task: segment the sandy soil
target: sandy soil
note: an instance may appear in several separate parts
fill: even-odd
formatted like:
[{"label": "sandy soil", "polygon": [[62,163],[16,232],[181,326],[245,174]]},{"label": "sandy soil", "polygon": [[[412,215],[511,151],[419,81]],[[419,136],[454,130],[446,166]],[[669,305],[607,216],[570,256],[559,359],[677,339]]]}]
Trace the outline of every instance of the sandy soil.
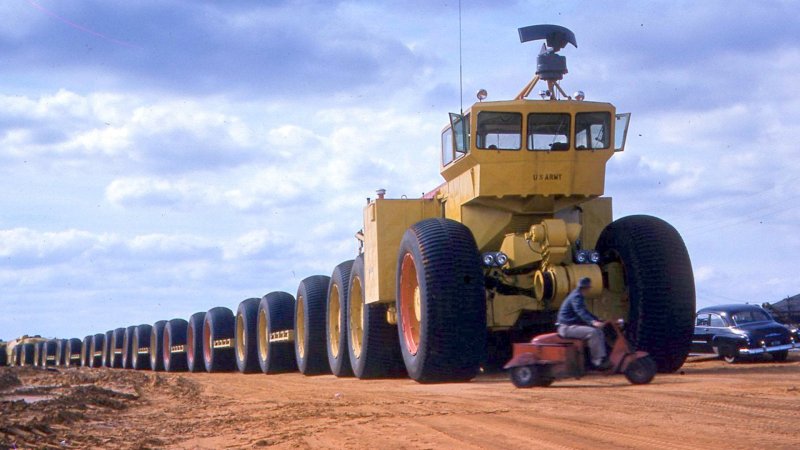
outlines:
[{"label": "sandy soil", "polygon": [[516,390],[503,374],[483,376],[468,384],[421,385],[408,380],[363,381],[322,376],[310,378],[299,375],[172,374],[100,369],[43,370],[12,368],[0,369],[0,448],[155,448],[200,449],[277,447],[282,448],[649,448],[681,449],[700,448],[796,448],[800,443],[800,353],[792,353],[788,363],[759,362],[731,365],[707,358],[692,358],[677,375],[659,375],[651,385],[631,386],[621,377],[588,377],[581,380],[560,381],[548,388]]}]

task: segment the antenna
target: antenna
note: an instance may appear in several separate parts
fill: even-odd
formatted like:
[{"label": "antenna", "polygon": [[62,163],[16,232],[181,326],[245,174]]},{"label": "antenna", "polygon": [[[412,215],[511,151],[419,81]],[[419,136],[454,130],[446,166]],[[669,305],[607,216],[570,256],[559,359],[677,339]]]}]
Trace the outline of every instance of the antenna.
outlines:
[{"label": "antenna", "polygon": [[460,110],[460,114],[464,115],[463,114],[463,84],[462,43],[462,21],[461,4],[461,0],[459,0],[458,5],[459,31],[459,84]]}]

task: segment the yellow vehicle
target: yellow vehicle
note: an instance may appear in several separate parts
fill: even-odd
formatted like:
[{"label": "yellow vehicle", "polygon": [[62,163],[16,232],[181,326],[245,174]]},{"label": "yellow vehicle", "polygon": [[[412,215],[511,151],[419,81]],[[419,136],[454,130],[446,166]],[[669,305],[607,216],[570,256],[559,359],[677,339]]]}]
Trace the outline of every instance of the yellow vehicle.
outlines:
[{"label": "yellow vehicle", "polygon": [[[425,382],[465,380],[474,377],[481,368],[507,361],[511,342],[526,340],[533,334],[552,330],[559,305],[581,277],[590,277],[595,288],[587,305],[595,314],[606,319],[623,318],[629,324],[626,337],[637,347],[650,353],[661,371],[674,371],[684,363],[690,345],[695,299],[693,273],[687,250],[678,232],[665,221],[649,216],[632,216],[612,221],[612,200],[604,195],[606,162],[617,152],[623,152],[630,114],[619,114],[611,103],[585,101],[582,91],[568,97],[559,83],[567,72],[565,57],[557,53],[569,44],[578,47],[572,31],[555,25],[538,25],[519,29],[521,42],[544,39],[547,45],[538,56],[536,75],[512,101],[486,101],[487,91],[478,92],[479,101],[460,114],[452,114],[441,135],[441,174],[446,182],[421,198],[386,199],[384,189],[364,209],[364,229],[357,234],[362,249],[356,260],[340,264],[331,278],[318,276],[303,280],[296,298],[294,336],[298,367],[306,374],[329,371],[363,378],[397,375],[404,370],[415,380]],[[543,87],[538,100],[527,97],[540,82]]]}]

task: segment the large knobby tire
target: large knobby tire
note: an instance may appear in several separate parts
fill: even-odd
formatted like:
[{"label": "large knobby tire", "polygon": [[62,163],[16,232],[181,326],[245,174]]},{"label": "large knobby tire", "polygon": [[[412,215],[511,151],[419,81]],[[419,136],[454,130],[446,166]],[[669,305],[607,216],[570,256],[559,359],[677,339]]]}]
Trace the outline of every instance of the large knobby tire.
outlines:
[{"label": "large knobby tire", "polygon": [[223,372],[235,370],[235,351],[234,346],[235,320],[233,312],[229,308],[223,307],[216,307],[211,309],[206,313],[203,328],[203,359],[205,366],[207,372]]},{"label": "large knobby tire", "polygon": [[41,366],[42,356],[42,342],[38,342],[34,344],[34,355],[33,364],[31,364],[35,367],[39,367]]},{"label": "large knobby tire", "polygon": [[150,366],[153,371],[164,371],[164,351],[163,342],[164,330],[168,321],[162,320],[154,323],[151,330],[150,347]]},{"label": "large knobby tire", "polygon": [[187,364],[187,370],[190,372],[201,372],[205,371],[205,365],[203,357],[203,330],[206,312],[199,312],[190,316],[187,328],[186,346]]},{"label": "large knobby tire", "polygon": [[152,326],[148,324],[137,325],[133,333],[133,338],[131,348],[131,359],[132,361],[131,368],[135,370],[150,370],[150,350],[152,330]]},{"label": "large knobby tire", "polygon": [[665,221],[651,216],[638,215],[625,217],[611,223],[602,232],[597,243],[597,250],[601,255],[601,264],[620,263],[623,270],[626,292],[629,304],[629,315],[627,319],[626,336],[634,347],[648,352],[655,361],[659,372],[672,373],[682,366],[689,352],[694,328],[695,300],[695,288],[691,262],[683,240],[677,231]]},{"label": "large knobby tire", "polygon": [[89,366],[92,368],[97,368],[102,367],[102,363],[103,355],[105,344],[105,333],[99,333],[92,336],[92,340],[90,362]]},{"label": "large knobby tire", "polygon": [[462,224],[448,219],[434,218],[418,222],[406,231],[401,241],[397,263],[397,326],[402,354],[409,376],[419,382],[442,382],[470,380],[478,374],[486,348],[486,310],[484,280],[480,256],[473,236],[468,228]]},{"label": "large knobby tire", "polygon": [[350,259],[336,266],[331,276],[326,301],[326,317],[327,353],[329,366],[333,374],[338,377],[352,376],[353,373],[349,359],[347,340],[347,302],[351,269],[354,261]]},{"label": "large knobby tire", "polygon": [[4,366],[8,365],[8,359],[7,346],[5,343],[1,344],[0,345],[0,367],[4,367]]},{"label": "large knobby tire", "polygon": [[56,350],[57,342],[54,340],[50,340],[42,343],[42,358],[41,365],[42,367],[55,366],[56,364]]},{"label": "large knobby tire", "polygon": [[20,361],[20,366],[30,366],[34,365],[35,345],[31,343],[25,343],[20,346],[20,353],[19,357]]},{"label": "large knobby tire", "polygon": [[113,348],[113,330],[110,330],[105,333],[103,349],[102,357],[101,366],[106,367],[111,367],[113,356],[112,350]]},{"label": "large knobby tire", "polygon": [[124,347],[123,347],[126,330],[125,328],[117,328],[112,332],[111,343],[109,350],[110,354],[109,355],[110,360],[107,367],[114,368],[122,368],[123,364],[123,357]]},{"label": "large knobby tire", "polygon": [[125,328],[122,347],[122,367],[126,369],[132,369],[133,359],[133,354],[132,349],[133,339],[136,328],[136,326],[130,326]]},{"label": "large knobby tire", "polygon": [[81,353],[82,341],[77,338],[72,338],[67,341],[66,350],[65,362],[65,366],[70,367],[77,367],[81,366]]},{"label": "large knobby tire", "polygon": [[257,321],[260,298],[250,298],[241,302],[237,308],[236,321],[235,347],[236,365],[239,372],[244,373],[252,373],[256,372],[260,369],[259,365],[257,347]]},{"label": "large knobby tire", "polygon": [[81,355],[81,366],[86,367],[90,367],[92,350],[92,336],[87,336],[82,340]]},{"label": "large knobby tire", "polygon": [[295,332],[295,349],[297,365],[300,372],[306,375],[314,375],[331,373],[327,358],[325,329],[327,292],[330,280],[327,276],[318,275],[309,277],[301,281],[296,297],[294,326]]},{"label": "large knobby tire", "polygon": [[57,339],[53,342],[55,342],[55,367],[62,367],[65,365],[66,357],[66,353],[68,340],[64,339]]},{"label": "large knobby tire", "polygon": [[347,306],[348,325],[347,330],[349,358],[354,375],[360,379],[365,379],[399,377],[406,375],[405,367],[400,349],[396,327],[387,322],[387,304],[381,303],[366,304],[364,284],[365,276],[364,258],[362,254],[356,258],[352,266],[349,284]]},{"label": "large knobby tire", "polygon": [[284,292],[271,292],[263,297],[259,303],[257,328],[258,332],[258,356],[259,364],[263,373],[270,374],[296,371],[297,367],[293,342],[287,338],[294,326],[295,299],[291,294]]},{"label": "large knobby tire", "polygon": [[187,371],[186,343],[188,324],[186,320],[177,318],[169,321],[164,330],[163,340],[164,370],[169,372]]}]

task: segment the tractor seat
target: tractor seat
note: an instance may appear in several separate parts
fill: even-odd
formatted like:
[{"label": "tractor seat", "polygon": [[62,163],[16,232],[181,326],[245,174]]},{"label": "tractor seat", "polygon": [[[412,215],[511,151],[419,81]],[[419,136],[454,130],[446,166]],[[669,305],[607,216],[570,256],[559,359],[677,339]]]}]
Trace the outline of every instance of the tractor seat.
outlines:
[{"label": "tractor seat", "polygon": [[549,333],[547,334],[539,335],[533,339],[532,343],[540,344],[561,345],[574,345],[581,348],[584,346],[584,341],[580,339],[572,339],[564,338],[560,337],[557,333]]}]

